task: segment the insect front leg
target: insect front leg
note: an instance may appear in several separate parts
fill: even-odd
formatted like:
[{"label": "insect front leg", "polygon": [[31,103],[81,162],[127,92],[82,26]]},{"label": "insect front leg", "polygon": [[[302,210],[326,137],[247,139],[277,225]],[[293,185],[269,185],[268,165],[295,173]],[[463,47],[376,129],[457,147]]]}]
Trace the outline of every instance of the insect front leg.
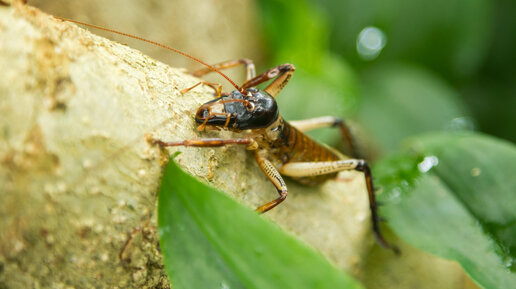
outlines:
[{"label": "insect front leg", "polygon": [[280,171],[282,175],[293,177],[302,177],[322,175],[341,171],[356,170],[364,173],[366,185],[368,193],[369,203],[371,214],[373,230],[374,235],[380,245],[385,248],[390,248],[397,254],[399,254],[399,249],[387,242],[381,233],[379,225],[379,217],[377,211],[377,205],[374,192],[375,192],[371,171],[369,166],[365,160],[357,159],[345,159],[347,160],[342,160],[323,162],[294,162],[285,164]]},{"label": "insect front leg", "polygon": [[291,64],[284,64],[273,68],[253,78],[246,81],[241,87],[241,89],[245,89],[256,86],[269,80],[273,79],[275,80],[264,89],[268,93],[273,97],[276,97],[288,82],[295,71],[295,67]]},{"label": "insect front leg", "polygon": [[205,139],[185,140],[181,141],[167,142],[159,140],[152,140],[150,141],[157,144],[162,147],[177,146],[182,146],[203,147],[217,147],[236,144],[241,145],[247,145],[249,149],[254,149],[257,145],[255,141],[251,138],[228,139],[212,138],[207,138]]},{"label": "insect front leg", "polygon": [[[220,70],[232,68],[240,65],[244,65],[246,70],[246,81],[251,79],[255,77],[256,73],[255,70],[255,66],[252,60],[245,58],[241,59],[233,60],[223,62],[213,65],[212,66],[217,69]],[[198,70],[197,70],[192,73],[194,76],[199,77],[215,71],[210,68],[203,68]]]},{"label": "insect front leg", "polygon": [[279,173],[269,160],[261,156],[260,152],[256,150],[255,154],[255,158],[260,167],[265,174],[271,182],[276,188],[278,192],[279,196],[278,198],[258,207],[255,211],[262,213],[266,212],[270,210],[285,200],[287,196],[288,192],[286,185],[283,179]]},{"label": "insect front leg", "polygon": [[[276,188],[278,192],[279,196],[278,198],[258,207],[255,211],[262,213],[267,212],[285,200],[287,196],[288,192],[285,182],[279,173],[269,160],[261,156],[260,152],[255,152],[255,158],[261,169]],[[254,150],[257,148],[257,144],[252,138],[232,139],[225,139],[213,138],[209,139],[188,140],[173,142],[166,142],[159,140],[153,140],[154,143],[158,144],[162,147],[173,146],[182,146],[205,147],[217,147],[234,144],[240,144],[247,145],[248,150]]]},{"label": "insect front leg", "polygon": [[354,158],[358,158],[358,155],[355,143],[351,133],[348,127],[342,119],[337,117],[329,116],[320,117],[303,120],[293,121],[289,121],[289,125],[290,124],[295,127],[299,130],[303,132],[318,128],[325,127],[334,127],[339,128],[341,135],[347,146],[349,150],[349,155]]}]

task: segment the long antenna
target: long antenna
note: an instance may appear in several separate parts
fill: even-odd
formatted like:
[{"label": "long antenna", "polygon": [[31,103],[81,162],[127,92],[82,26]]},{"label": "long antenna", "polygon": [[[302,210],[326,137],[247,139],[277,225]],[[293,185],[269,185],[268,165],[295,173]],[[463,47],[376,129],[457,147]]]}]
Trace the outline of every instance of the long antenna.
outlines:
[{"label": "long antenna", "polygon": [[238,90],[240,90],[239,86],[234,83],[229,77],[213,66],[199,59],[179,50],[154,41],[150,40],[137,36],[107,28],[74,20],[56,16],[53,17],[61,20],[70,22],[101,30],[117,34],[149,43],[165,49],[167,49],[184,56],[204,65],[213,71],[216,72],[225,78],[229,82]]}]

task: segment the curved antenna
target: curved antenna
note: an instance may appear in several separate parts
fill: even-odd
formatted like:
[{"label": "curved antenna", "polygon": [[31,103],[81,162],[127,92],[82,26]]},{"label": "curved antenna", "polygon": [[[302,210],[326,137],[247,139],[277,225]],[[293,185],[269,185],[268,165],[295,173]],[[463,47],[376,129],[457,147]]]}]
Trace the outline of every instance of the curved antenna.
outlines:
[{"label": "curved antenna", "polygon": [[167,49],[184,56],[204,65],[213,71],[218,73],[234,86],[238,91],[241,88],[233,82],[229,77],[211,65],[199,59],[179,50],[154,41],[150,40],[137,36],[107,28],[74,20],[56,16],[53,17],[61,20],[78,24],[97,29],[117,34],[131,38],[149,43],[165,49]]}]

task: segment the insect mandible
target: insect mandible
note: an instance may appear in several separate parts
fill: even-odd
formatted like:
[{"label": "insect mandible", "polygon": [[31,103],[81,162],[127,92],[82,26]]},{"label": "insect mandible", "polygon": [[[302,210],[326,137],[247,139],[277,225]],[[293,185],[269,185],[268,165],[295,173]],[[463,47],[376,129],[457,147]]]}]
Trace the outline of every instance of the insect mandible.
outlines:
[{"label": "insect mandible", "polygon": [[[214,89],[216,98],[200,106],[195,115],[195,120],[199,125],[197,129],[201,132],[208,127],[245,133],[244,137],[235,139],[207,138],[176,141],[150,140],[162,147],[184,146],[201,147],[217,147],[229,145],[243,145],[254,154],[254,158],[263,172],[275,187],[279,197],[258,207],[256,211],[263,213],[273,209],[287,198],[288,190],[282,176],[286,176],[304,184],[313,185],[335,177],[339,171],[358,171],[363,173],[367,189],[372,221],[373,233],[377,241],[382,247],[391,249],[396,253],[400,252],[397,248],[387,242],[380,231],[375,192],[371,170],[366,160],[356,157],[353,141],[349,130],[341,118],[329,116],[309,119],[300,121],[288,122],[281,116],[275,99],[291,78],[295,70],[293,64],[285,64],[274,67],[256,76],[254,63],[248,59],[239,59],[210,65],[181,51],[147,39],[98,26],[73,20],[57,17],[62,20],[76,23],[137,39],[153,44],[180,54],[206,66],[192,74],[199,77],[212,72],[218,73],[232,84],[235,88],[231,93],[222,92],[222,85],[203,81],[181,91],[183,94],[200,85],[206,85]],[[334,127],[339,129],[351,152],[349,157],[318,143],[309,137],[303,132],[322,127]],[[242,85],[238,86],[220,70],[236,67],[244,64],[246,71],[246,80]],[[255,88],[259,85],[271,81],[263,90]]]}]

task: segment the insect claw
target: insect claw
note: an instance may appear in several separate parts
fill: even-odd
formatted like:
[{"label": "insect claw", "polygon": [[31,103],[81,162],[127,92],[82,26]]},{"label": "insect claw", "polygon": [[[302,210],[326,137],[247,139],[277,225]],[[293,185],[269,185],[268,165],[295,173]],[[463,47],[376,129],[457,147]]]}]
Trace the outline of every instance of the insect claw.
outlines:
[{"label": "insect claw", "polygon": [[164,142],[163,142],[159,140],[153,139],[152,142],[153,145],[157,145],[161,148],[160,149],[165,147]]},{"label": "insect claw", "polygon": [[155,138],[150,134],[146,134],[145,137],[146,142],[147,142],[151,145],[159,145],[161,149],[162,148],[168,146],[174,146],[181,145],[182,142],[165,142]]},{"label": "insect claw", "polygon": [[204,131],[208,120],[209,118],[210,117],[206,117],[203,123],[197,127],[197,130],[200,131]]},{"label": "insect claw", "polygon": [[152,134],[146,133],[145,136],[145,141],[151,145],[153,145],[158,143],[158,140],[153,137]]}]

